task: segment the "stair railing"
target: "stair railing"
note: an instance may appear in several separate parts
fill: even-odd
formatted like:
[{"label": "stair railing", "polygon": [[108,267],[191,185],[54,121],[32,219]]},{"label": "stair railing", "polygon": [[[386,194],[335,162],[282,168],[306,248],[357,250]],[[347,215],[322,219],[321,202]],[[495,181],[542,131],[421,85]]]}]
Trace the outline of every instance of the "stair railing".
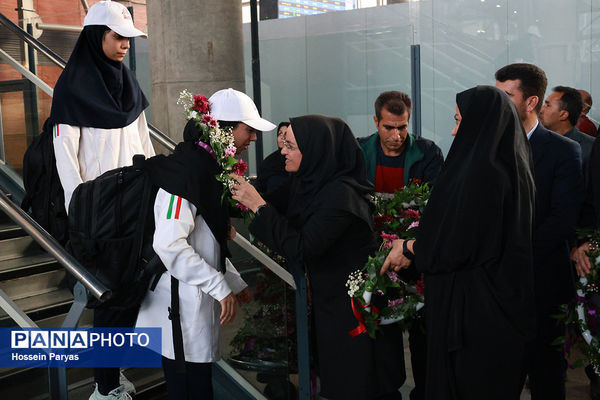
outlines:
[{"label": "stair railing", "polygon": [[[96,279],[92,276],[47,232],[19,207],[7,197],[5,193],[0,189],[0,208],[6,212],[11,218],[37,241],[77,278],[78,282],[74,290],[74,302],[64,322],[62,327],[75,327],[87,303],[88,291],[98,299],[104,301],[111,297],[111,292]],[[290,263],[293,274],[289,272],[278,264],[238,233],[233,241],[294,289],[296,293],[296,314],[298,361],[298,379],[299,393],[298,400],[310,400],[311,392],[309,357],[307,283],[301,266]],[[59,56],[17,25],[0,13],[0,24],[6,27],[31,46],[43,54],[56,65],[64,69],[66,62]],[[49,368],[49,376],[50,395],[52,399],[67,399],[67,391],[66,368]],[[149,131],[152,138],[171,152],[175,149],[176,142],[171,138],[152,125],[148,124]],[[39,88],[47,92],[47,85],[38,79],[29,79],[28,75],[23,75]],[[22,315],[21,319],[28,318],[16,305],[12,303]],[[216,364],[224,368],[224,361],[222,360]],[[239,374],[232,379],[244,379]],[[1,290],[0,292],[0,305],[3,304]]]}]

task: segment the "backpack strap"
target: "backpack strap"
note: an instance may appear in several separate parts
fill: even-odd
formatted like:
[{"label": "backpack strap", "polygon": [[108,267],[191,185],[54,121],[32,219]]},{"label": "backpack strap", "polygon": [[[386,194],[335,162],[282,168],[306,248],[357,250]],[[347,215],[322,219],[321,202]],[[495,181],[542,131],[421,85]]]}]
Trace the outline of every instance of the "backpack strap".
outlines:
[{"label": "backpack strap", "polygon": [[185,373],[185,359],[183,341],[183,336],[181,327],[181,323],[179,307],[179,298],[178,281],[175,277],[171,276],[171,307],[168,308],[169,312],[169,318],[172,323],[172,329],[174,348],[176,368],[176,373]]}]

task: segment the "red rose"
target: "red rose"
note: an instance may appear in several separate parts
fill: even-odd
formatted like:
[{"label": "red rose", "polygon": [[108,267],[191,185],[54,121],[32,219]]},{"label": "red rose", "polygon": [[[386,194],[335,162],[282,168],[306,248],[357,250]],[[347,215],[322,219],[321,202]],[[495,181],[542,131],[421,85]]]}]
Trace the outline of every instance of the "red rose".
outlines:
[{"label": "red rose", "polygon": [[194,96],[194,103],[193,108],[199,112],[203,114],[208,113],[210,109],[210,105],[207,98],[202,95],[198,94]]},{"label": "red rose", "polygon": [[375,216],[374,219],[374,225],[376,230],[383,230],[384,227],[386,223],[390,223],[394,221],[393,217],[388,214],[386,214],[382,216]]},{"label": "red rose", "polygon": [[246,172],[248,165],[247,163],[242,160],[240,160],[235,164],[233,166],[233,172],[240,176],[244,174]]},{"label": "red rose", "polygon": [[418,210],[410,209],[403,209],[399,211],[399,213],[400,215],[405,218],[416,219],[420,219],[420,213]]},{"label": "red rose", "polygon": [[420,278],[414,285],[415,289],[420,295],[425,296],[424,278]]},{"label": "red rose", "polygon": [[410,183],[412,183],[418,185],[422,183],[423,181],[420,179],[416,178],[412,178],[411,180],[410,178]]}]

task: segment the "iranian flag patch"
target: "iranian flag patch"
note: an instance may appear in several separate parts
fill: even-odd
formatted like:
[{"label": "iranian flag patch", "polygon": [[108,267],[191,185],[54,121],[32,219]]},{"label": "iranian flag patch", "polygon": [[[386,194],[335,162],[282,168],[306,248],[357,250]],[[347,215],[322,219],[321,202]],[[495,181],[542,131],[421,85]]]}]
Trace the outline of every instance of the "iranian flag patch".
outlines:
[{"label": "iranian flag patch", "polygon": [[179,219],[181,207],[182,199],[181,197],[173,195],[171,195],[169,206],[167,214],[166,219],[174,219],[178,220]]}]

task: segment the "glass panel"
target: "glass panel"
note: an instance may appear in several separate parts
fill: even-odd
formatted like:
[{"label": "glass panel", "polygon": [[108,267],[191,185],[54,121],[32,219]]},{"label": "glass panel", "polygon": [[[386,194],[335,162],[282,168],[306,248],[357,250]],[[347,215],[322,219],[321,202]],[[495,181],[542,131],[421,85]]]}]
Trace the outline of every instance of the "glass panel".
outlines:
[{"label": "glass panel", "polygon": [[[325,114],[345,119],[357,137],[365,136],[373,132],[373,103],[380,92],[387,90],[400,90],[410,93],[410,47],[413,37],[408,4],[390,6],[279,20],[260,21],[259,25],[260,41],[262,107],[264,116],[276,123],[286,120],[290,117],[311,113]],[[246,79],[246,90],[251,96],[252,90],[250,24],[244,26]],[[276,149],[276,136],[268,133],[264,138],[264,151],[265,157]]]},{"label": "glass panel", "polygon": [[[292,393],[297,392],[297,354],[295,320],[295,291],[267,268],[236,246],[231,246],[233,254],[232,261],[253,292],[253,302],[239,308],[234,322],[221,327],[221,346],[223,359],[240,373],[254,387],[269,398],[284,388]],[[283,265],[283,260],[272,255],[277,262]],[[261,249],[269,254],[265,247],[261,245]],[[293,394],[288,398],[297,398],[297,394]]]}]

